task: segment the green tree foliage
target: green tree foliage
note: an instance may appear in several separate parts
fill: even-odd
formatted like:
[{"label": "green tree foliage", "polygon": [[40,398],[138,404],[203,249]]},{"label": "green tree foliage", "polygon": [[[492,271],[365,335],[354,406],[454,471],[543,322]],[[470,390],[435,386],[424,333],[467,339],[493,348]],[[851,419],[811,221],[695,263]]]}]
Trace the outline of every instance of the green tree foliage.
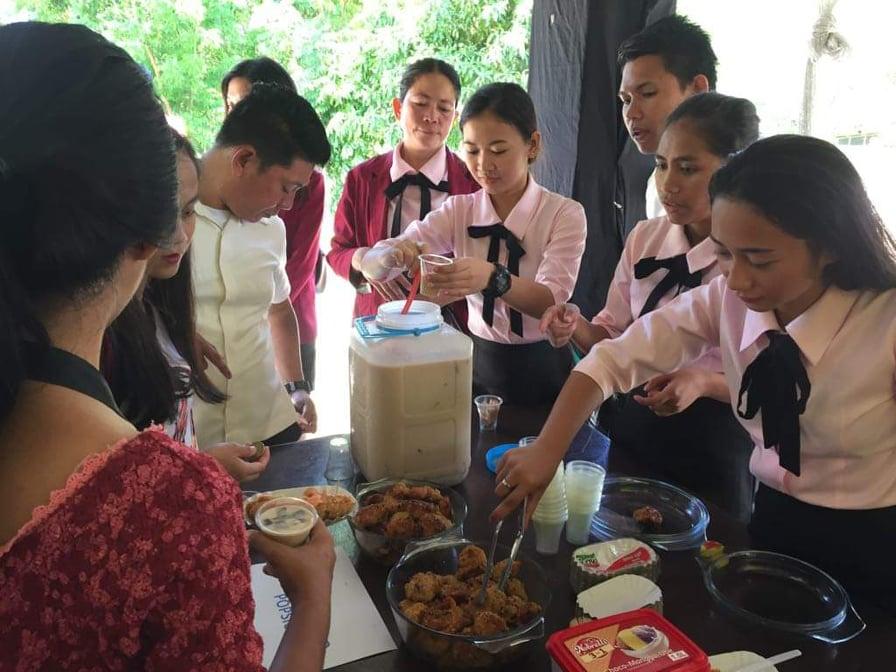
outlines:
[{"label": "green tree foliage", "polygon": [[[293,76],[301,93],[313,103],[326,123],[335,152],[327,171],[333,183],[340,185],[346,171],[355,164],[394,145],[401,136],[389,103],[398,92],[399,75],[409,62],[425,56],[437,56],[453,64],[460,73],[465,94],[490,81],[515,81],[525,85],[531,0],[18,0],[17,6],[38,20],[84,23],[123,47],[151,72],[168,111],[183,118],[192,139],[199,149],[209,148],[224,112],[218,83],[225,72],[240,60],[266,54],[282,63]],[[456,148],[460,136],[456,128],[448,141]]]}]

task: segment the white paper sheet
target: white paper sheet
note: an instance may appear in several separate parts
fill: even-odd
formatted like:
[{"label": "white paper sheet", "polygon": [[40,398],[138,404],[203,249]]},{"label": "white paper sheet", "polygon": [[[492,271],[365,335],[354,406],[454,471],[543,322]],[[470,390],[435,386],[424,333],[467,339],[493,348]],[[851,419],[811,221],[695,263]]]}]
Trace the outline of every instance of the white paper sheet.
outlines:
[{"label": "white paper sheet", "polygon": [[[324,669],[333,667],[395,649],[395,644],[361,580],[348,557],[341,548],[337,546],[331,606],[331,625]],[[291,613],[291,605],[276,579],[262,573],[263,563],[251,567],[252,590],[256,605],[254,625],[264,641],[264,665],[269,666],[280,642]]]}]

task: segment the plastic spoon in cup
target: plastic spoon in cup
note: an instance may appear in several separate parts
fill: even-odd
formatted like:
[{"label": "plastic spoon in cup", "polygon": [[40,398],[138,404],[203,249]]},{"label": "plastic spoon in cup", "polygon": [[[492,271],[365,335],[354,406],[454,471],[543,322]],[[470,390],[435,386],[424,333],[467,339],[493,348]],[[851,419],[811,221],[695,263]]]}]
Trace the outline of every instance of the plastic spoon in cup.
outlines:
[{"label": "plastic spoon in cup", "polygon": [[778,664],[801,656],[801,650],[791,650],[754,663],[738,669],[734,672],[762,672],[769,669]]},{"label": "plastic spoon in cup", "polygon": [[417,294],[421,281],[422,273],[418,272],[414,277],[405,303],[402,308],[401,313],[403,315],[408,313]]}]

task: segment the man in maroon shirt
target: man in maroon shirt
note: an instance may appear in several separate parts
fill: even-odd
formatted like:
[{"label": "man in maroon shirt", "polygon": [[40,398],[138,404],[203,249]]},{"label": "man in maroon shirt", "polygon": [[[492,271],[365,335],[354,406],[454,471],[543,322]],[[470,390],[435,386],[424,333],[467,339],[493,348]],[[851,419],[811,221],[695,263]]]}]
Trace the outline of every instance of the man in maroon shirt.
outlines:
[{"label": "man in maroon shirt", "polygon": [[[325,196],[323,175],[315,169],[308,184],[297,194],[292,208],[278,213],[285,223],[287,239],[287,258],[286,269],[291,285],[290,299],[296,314],[300,335],[302,367],[306,381],[313,387],[315,378],[315,343],[317,332],[315,297],[316,291],[316,268],[322,268],[320,262],[321,254],[319,244]],[[278,62],[266,57],[259,57],[238,63],[222,78],[221,91],[226,114],[248,94],[255,83],[275,84],[296,91],[295,84],[285,69]]]}]

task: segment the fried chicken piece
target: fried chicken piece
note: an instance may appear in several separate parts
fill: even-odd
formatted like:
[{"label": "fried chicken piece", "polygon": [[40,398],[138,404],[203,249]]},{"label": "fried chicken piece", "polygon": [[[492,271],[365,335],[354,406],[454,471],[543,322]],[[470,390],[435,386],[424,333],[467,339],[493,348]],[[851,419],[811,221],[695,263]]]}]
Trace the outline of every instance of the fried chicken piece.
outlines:
[{"label": "fried chicken piece", "polygon": [[426,610],[422,613],[421,624],[436,631],[447,633],[457,633],[462,629],[463,619],[463,615],[462,611],[451,598],[441,598],[428,604]]},{"label": "fried chicken piece", "polygon": [[468,588],[466,584],[453,575],[440,576],[440,583],[439,594],[444,597],[449,597],[453,599],[459,604],[470,601],[470,597],[468,592]]},{"label": "fried chicken piece", "polygon": [[395,497],[389,494],[388,494],[383,498],[382,504],[385,509],[388,513],[388,515],[391,515],[402,510],[402,501]]},{"label": "fried chicken piece", "polygon": [[[494,565],[491,576],[492,580],[499,581],[507,565],[507,558]],[[519,573],[522,563],[518,560],[513,563],[511,570],[511,576],[516,577]]]},{"label": "fried chicken piece", "polygon": [[468,545],[459,553],[459,567],[457,573],[457,577],[462,580],[468,579],[484,573],[487,562],[487,557],[483,549],[474,545]]},{"label": "fried chicken piece", "polygon": [[500,591],[496,585],[490,584],[486,591],[486,597],[482,608],[495,613],[501,613],[503,610],[507,602],[507,595],[502,591]]},{"label": "fried chicken piece", "polygon": [[497,614],[488,610],[481,610],[474,616],[473,633],[478,636],[488,637],[502,633],[508,630],[507,624],[503,618]]},{"label": "fried chicken piece", "polygon": [[310,489],[305,491],[303,498],[314,506],[321,518],[326,522],[332,522],[348,514],[354,505],[352,498],[346,495],[340,494],[332,494],[322,490],[314,489]]},{"label": "fried chicken piece", "polygon": [[531,621],[540,615],[542,611],[541,606],[534,602],[528,601],[521,607],[519,612],[518,623],[522,625]]},{"label": "fried chicken piece", "polygon": [[441,577],[432,573],[427,572],[415,574],[405,585],[404,591],[407,599],[415,602],[428,603],[436,599],[441,585]]},{"label": "fried chicken piece", "polygon": [[395,500],[399,502],[399,510],[405,511],[415,516],[421,516],[428,513],[435,513],[439,511],[437,505],[427,501],[412,499],[406,500]]},{"label": "fried chicken piece", "polygon": [[528,596],[523,583],[519,578],[510,578],[505,591],[508,597],[512,596],[520,598],[523,602],[528,601]]},{"label": "fried chicken piece", "polygon": [[419,528],[417,522],[406,512],[399,511],[391,516],[385,528],[385,533],[387,537],[395,539],[411,539],[420,535],[418,534]]},{"label": "fried chicken piece", "polygon": [[515,627],[519,622],[520,611],[524,609],[526,601],[514,595],[509,595],[499,615],[504,618],[508,625],[508,627]]},{"label": "fried chicken piece", "polygon": [[426,604],[408,599],[401,601],[400,606],[401,612],[410,620],[416,623],[419,623],[426,608]]},{"label": "fried chicken piece", "polygon": [[454,520],[454,513],[452,507],[451,500],[445,496],[441,496],[438,502],[436,503],[438,507],[441,514],[450,520]]},{"label": "fried chicken piece", "polygon": [[461,607],[463,618],[463,627],[471,629],[476,615],[481,609],[478,605],[476,605],[474,600],[469,600],[460,606]]},{"label": "fried chicken piece", "polygon": [[410,486],[404,482],[399,482],[392,486],[386,491],[386,495],[399,499],[406,499],[410,498]]},{"label": "fried chicken piece", "polygon": [[365,530],[374,530],[385,523],[388,518],[388,513],[385,507],[382,503],[377,503],[365,506],[359,510],[355,517],[355,524]]},{"label": "fried chicken piece", "polygon": [[436,503],[444,496],[436,489],[429,486],[411,486],[408,491],[408,495],[407,499],[413,499]]},{"label": "fried chicken piece", "polygon": [[376,492],[365,496],[363,503],[364,506],[375,504],[382,503],[385,497],[382,493]]},{"label": "fried chicken piece", "polygon": [[645,506],[634,510],[632,516],[635,522],[640,526],[642,530],[650,532],[651,531],[655,532],[659,530],[663,522],[663,517],[660,511],[653,507],[649,506]]},{"label": "fried chicken piece", "polygon": [[452,524],[447,518],[438,513],[425,513],[418,518],[418,520],[421,536],[426,537],[430,537],[441,533],[450,528]]}]

